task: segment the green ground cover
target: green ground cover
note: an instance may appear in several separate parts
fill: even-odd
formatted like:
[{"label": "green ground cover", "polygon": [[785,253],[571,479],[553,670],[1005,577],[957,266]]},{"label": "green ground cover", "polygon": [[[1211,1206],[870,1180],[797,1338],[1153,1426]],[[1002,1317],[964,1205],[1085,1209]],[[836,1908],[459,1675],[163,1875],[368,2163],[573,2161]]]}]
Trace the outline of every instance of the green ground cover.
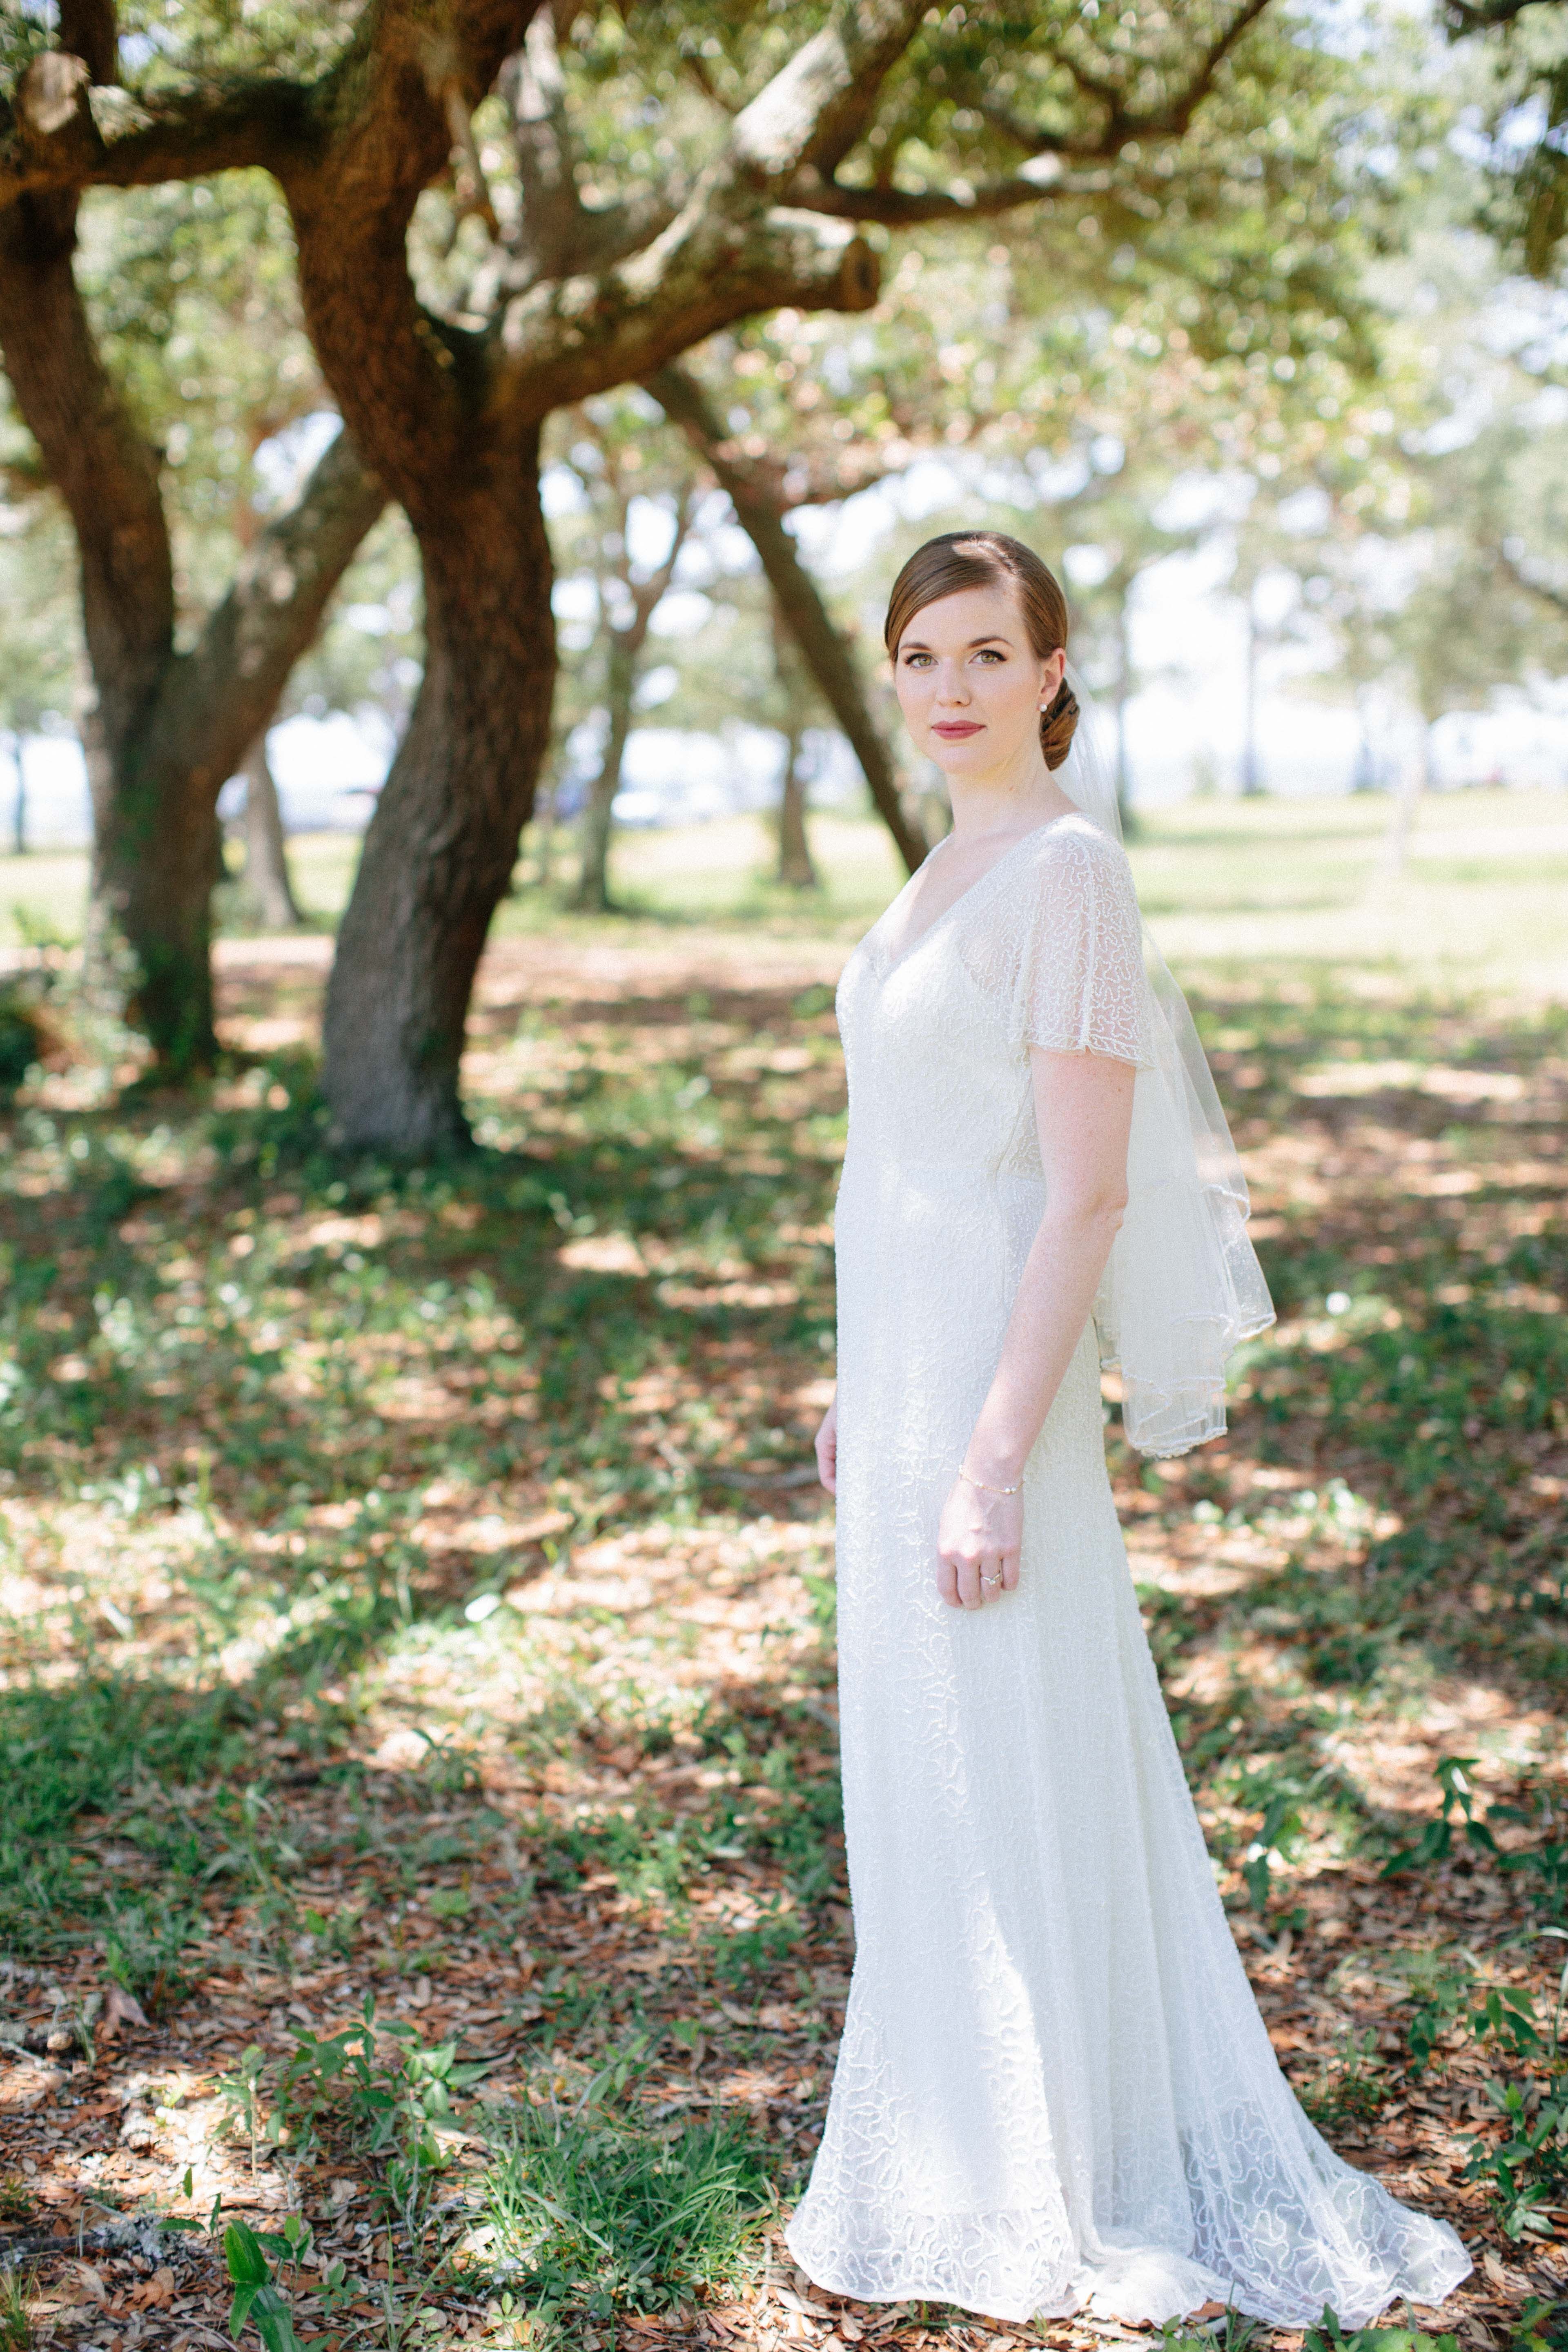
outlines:
[{"label": "green ground cover", "polygon": [[[803,2294],[768,2245],[818,2130],[849,1957],[833,1736],[831,1521],[810,1479],[808,1440],[832,1371],[830,1212],[844,1118],[827,979],[895,879],[876,833],[837,828],[826,908],[756,884],[757,833],[717,826],[626,844],[623,886],[645,911],[590,926],[518,898],[486,971],[470,1071],[479,1148],[432,1170],[340,1158],[327,1147],[309,1048],[322,964],[233,937],[222,970],[233,1065],[199,1097],[109,1097],[83,1065],[35,1078],[6,1110],[0,1195],[0,1953],[18,2155],[5,2212],[22,2231],[98,2226],[105,2212],[303,2214],[315,2253],[276,2260],[301,2326],[330,2342],[404,2342],[416,2325],[517,2343],[678,2329],[698,2302],[735,2341],[763,2343]],[[1141,1597],[1226,1898],[1282,2058],[1331,2137],[1491,2252],[1463,2308],[1483,2347],[1549,2329],[1568,2153],[1556,1998],[1567,1929],[1562,1698],[1568,1678],[1563,1171],[1568,1013],[1551,991],[1555,801],[1468,794],[1432,805],[1426,851],[1399,883],[1378,872],[1383,803],[1193,804],[1152,825],[1135,851],[1152,913],[1194,996],[1248,1165],[1279,1324],[1240,1363],[1230,1439],[1173,1465],[1110,1454]],[[193,2238],[170,2293],[216,2295],[216,2253]],[[110,2340],[91,2296],[50,2322],[85,2344]],[[914,2345],[942,2315],[905,2312],[877,2340]],[[324,844],[309,888],[342,888],[343,845]],[[833,2305],[842,2342],[876,2317]]]}]

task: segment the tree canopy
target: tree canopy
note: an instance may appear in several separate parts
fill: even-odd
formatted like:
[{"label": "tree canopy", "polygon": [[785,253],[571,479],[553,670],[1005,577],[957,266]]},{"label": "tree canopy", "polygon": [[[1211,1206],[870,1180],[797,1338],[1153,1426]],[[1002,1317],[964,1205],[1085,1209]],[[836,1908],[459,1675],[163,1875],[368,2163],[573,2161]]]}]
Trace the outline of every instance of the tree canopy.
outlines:
[{"label": "tree canopy", "polygon": [[[1354,68],[1271,0],[1090,12],[1062,0],[851,0],[699,10],[676,0],[631,11],[511,0],[383,0],[331,10],[190,8],[169,21],[96,0],[65,0],[53,38],[39,26],[14,37],[12,93],[0,116],[0,328],[16,397],[77,525],[98,704],[100,911],[113,916],[135,971],[131,998],[168,1058],[211,1052],[206,937],[212,800],[269,710],[384,496],[403,506],[421,551],[426,642],[423,685],[371,826],[328,997],[326,1084],[343,1136],[418,1149],[460,1130],[456,1074],[473,969],[511,866],[550,733],[554,664],[549,546],[538,504],[539,428],[554,410],[667,370],[705,339],[770,312],[880,314],[892,242],[1000,229],[1026,278],[1141,309],[1139,333],[1196,368],[1244,369],[1262,396],[1245,409],[1266,435],[1280,388],[1322,405],[1363,338],[1352,262],[1365,236]],[[174,595],[155,459],[71,272],[77,208],[90,191],[155,192],[250,189],[267,172],[289,210],[300,315],[323,381],[347,425],[292,517],[274,519],[189,652],[174,654]],[[1034,396],[982,354],[935,355],[1000,415]],[[887,776],[877,788],[911,859],[923,846]],[[247,681],[240,696],[215,693],[220,670]]]}]

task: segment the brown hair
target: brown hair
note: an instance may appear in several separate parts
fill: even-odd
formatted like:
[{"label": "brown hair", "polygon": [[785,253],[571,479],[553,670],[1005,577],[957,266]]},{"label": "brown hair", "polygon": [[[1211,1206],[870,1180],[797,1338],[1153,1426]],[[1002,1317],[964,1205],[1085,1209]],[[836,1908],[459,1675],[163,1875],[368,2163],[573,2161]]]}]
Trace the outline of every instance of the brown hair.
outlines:
[{"label": "brown hair", "polygon": [[[1032,652],[1042,660],[1067,646],[1068,614],[1065,594],[1051,571],[1029,547],[1004,533],[984,530],[946,533],[924,542],[901,568],[890,593],[884,635],[889,656],[895,659],[901,637],[920,610],[954,593],[1011,582],[1016,588]],[[1041,713],[1040,740],[1047,768],[1054,771],[1066,761],[1079,719],[1079,706],[1065,677],[1053,700]]]}]

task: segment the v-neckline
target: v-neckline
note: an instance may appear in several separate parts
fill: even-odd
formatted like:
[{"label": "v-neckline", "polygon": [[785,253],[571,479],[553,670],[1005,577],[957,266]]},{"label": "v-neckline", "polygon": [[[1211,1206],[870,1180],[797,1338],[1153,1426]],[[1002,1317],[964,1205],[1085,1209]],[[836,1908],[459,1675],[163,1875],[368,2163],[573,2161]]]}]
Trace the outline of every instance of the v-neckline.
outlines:
[{"label": "v-neckline", "polygon": [[[1020,835],[996,856],[991,865],[947,905],[892,963],[880,958],[882,982],[889,982],[945,922],[997,873],[1020,848],[1081,811],[1070,809]],[[922,868],[918,868],[903,887],[911,887]],[[950,833],[934,845],[938,851],[952,837]],[[890,903],[880,920],[885,921],[898,899]]]}]

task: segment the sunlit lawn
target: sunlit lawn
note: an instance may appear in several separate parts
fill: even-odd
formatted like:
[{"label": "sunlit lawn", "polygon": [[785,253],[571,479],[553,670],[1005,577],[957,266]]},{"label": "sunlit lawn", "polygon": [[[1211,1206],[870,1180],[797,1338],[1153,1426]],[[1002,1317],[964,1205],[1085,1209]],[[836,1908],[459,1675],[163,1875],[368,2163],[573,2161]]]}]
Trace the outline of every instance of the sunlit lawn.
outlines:
[{"label": "sunlit lawn", "polygon": [[[1435,795],[1422,804],[1405,871],[1393,876],[1384,855],[1393,811],[1386,796],[1191,801],[1143,815],[1131,850],[1144,903],[1169,960],[1176,966],[1290,962],[1306,971],[1389,971],[1406,982],[1568,998],[1568,793],[1475,791]],[[614,885],[628,916],[661,931],[701,926],[850,940],[877,915],[903,877],[884,828],[870,819],[826,815],[813,820],[823,890],[800,895],[775,885],[766,822],[748,815],[689,827],[622,833],[615,850]],[[0,948],[44,932],[70,942],[80,937],[87,861],[81,853],[40,853],[23,859],[0,856]],[[560,900],[572,866],[559,840],[549,850],[551,887],[536,887],[538,844],[531,835],[514,896],[500,910],[494,935],[625,936],[626,915],[606,924],[563,915]],[[347,896],[359,845],[352,835],[302,835],[289,844],[297,893],[312,923],[330,928]],[[244,931],[243,906],[235,893],[222,911],[226,929]]]},{"label": "sunlit lawn", "polygon": [[[0,1348],[0,1948],[11,1950],[13,2210],[34,2230],[96,2228],[111,2210],[302,2206],[348,2273],[341,2306],[308,2278],[296,2298],[303,2334],[395,2344],[417,2296],[471,2335],[542,2341],[605,2343],[612,2305],[648,2338],[697,2296],[738,2345],[824,2338],[829,2306],[787,2311],[756,2267],[773,2195],[793,2195],[819,2128],[849,1957],[833,1742],[832,1522],[809,1473],[809,1436],[832,1376],[831,1203],[844,1124],[830,981],[899,877],[877,828],[819,821],[820,901],[768,885],[762,827],[743,820],[622,842],[617,883],[634,915],[582,922],[526,887],[505,908],[482,986],[468,1075],[479,1150],[427,1171],[333,1155],[309,1059],[327,942],[224,940],[219,971],[233,1065],[204,1097],[105,1099],[84,1066],[51,1073],[2,1115]],[[1150,820],[1134,851],[1155,927],[1194,994],[1247,1160],[1279,1324],[1240,1365],[1231,1438],[1173,1465],[1110,1454],[1146,1617],[1237,1932],[1285,2063],[1335,2143],[1491,2249],[1463,2308],[1482,2352],[1563,2281],[1549,2247],[1568,2206],[1568,2155],[1542,2145],[1468,2179],[1473,2145],[1504,2149],[1488,2079],[1542,2107],[1568,1872],[1562,1705],[1568,1681],[1563,1138],[1568,1095],[1568,800],[1469,793],[1429,804],[1406,876],[1380,869],[1386,802],[1194,803]],[[297,2038],[361,2015],[367,1994],[407,2035],[366,2042],[399,2124],[383,2142]],[[454,2042],[489,2069],[422,2170],[407,2071]],[[5,860],[0,896],[68,933],[79,868]],[[322,917],[343,897],[353,845],[319,836],[293,845],[301,896]],[[211,2262],[187,2249],[169,2275],[205,2326],[224,2317]],[[672,2182],[710,2218],[659,2254],[652,2205]],[[136,1994],[151,2021],[104,2032],[110,1984]],[[528,2179],[561,2210],[596,2213],[592,2242],[529,2205]],[[877,2340],[912,2347],[942,2315],[900,2310]],[[91,2294],[49,2324],[100,2340]],[[1425,1836],[1425,1859],[1386,1878],[1384,1864]],[[840,2342],[872,2324],[832,2301]],[[637,2152],[674,2151],[651,2187]]]}]

